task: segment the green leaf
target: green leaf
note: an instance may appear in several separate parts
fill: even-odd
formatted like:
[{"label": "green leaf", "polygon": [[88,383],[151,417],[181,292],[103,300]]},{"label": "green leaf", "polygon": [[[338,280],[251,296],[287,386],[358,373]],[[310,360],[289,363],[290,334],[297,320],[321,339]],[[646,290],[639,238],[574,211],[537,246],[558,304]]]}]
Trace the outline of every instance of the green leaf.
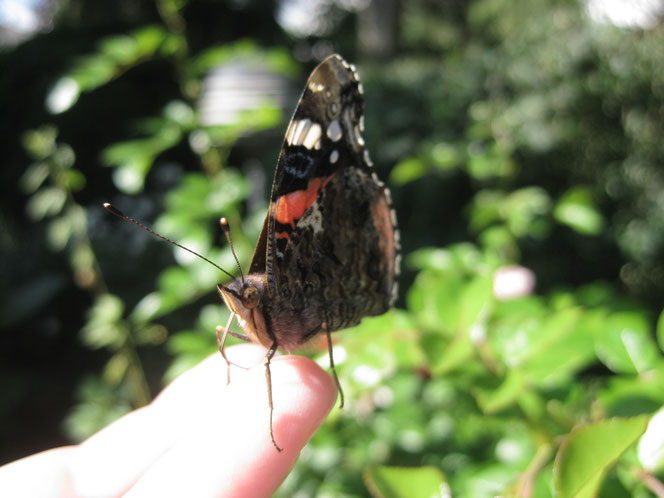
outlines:
[{"label": "green leaf", "polygon": [[37,129],[27,130],[21,137],[21,141],[23,146],[30,157],[36,160],[43,160],[54,154],[57,148],[56,140],[58,133],[58,128],[52,125],[43,125]]},{"label": "green leaf", "polygon": [[450,143],[441,142],[436,144],[431,148],[430,155],[433,165],[439,169],[446,170],[451,169],[460,163],[462,157],[455,145]]},{"label": "green leaf", "polygon": [[611,466],[621,455],[628,448],[643,434],[650,418],[646,415],[629,418],[617,418],[599,421],[573,431],[562,444],[555,459],[554,470],[554,487],[559,498],[576,497],[591,497],[595,495],[601,484],[601,480]]},{"label": "green leaf", "polygon": [[664,408],[661,408],[652,418],[649,423],[647,429],[641,438],[638,445],[638,458],[640,463],[647,470],[653,472],[661,471],[664,467]]},{"label": "green leaf", "polygon": [[[341,345],[347,350],[349,357],[345,362],[382,369],[393,369],[395,364],[402,368],[414,368],[424,364],[424,355],[418,345],[418,336],[411,319],[410,315],[400,310],[393,309],[380,316],[363,319],[359,325],[343,333],[339,340]],[[327,363],[327,352],[323,362]]]},{"label": "green leaf", "polygon": [[81,330],[83,342],[91,348],[96,349],[109,346],[116,348],[120,346],[125,340],[127,333],[126,327],[122,324],[122,318],[124,310],[124,305],[120,298],[111,294],[102,294],[95,302],[89,313],[88,320],[84,327]]},{"label": "green leaf", "polygon": [[442,271],[452,269],[454,263],[451,252],[448,250],[440,248],[420,248],[408,254],[407,259],[408,265],[416,269],[423,270],[427,269],[432,270],[438,270]]},{"label": "green leaf", "polygon": [[660,314],[657,324],[656,332],[657,338],[658,343],[661,350],[664,350],[664,312],[663,310]]},{"label": "green leaf", "polygon": [[103,375],[103,379],[107,382],[112,385],[120,384],[130,366],[130,360],[128,355],[125,351],[116,353],[109,359],[104,368]]},{"label": "green leaf", "polygon": [[470,335],[473,329],[484,316],[488,315],[492,304],[493,286],[493,281],[491,276],[480,276],[473,279],[465,288],[461,297],[459,314],[458,331],[464,331]]},{"label": "green leaf", "polygon": [[655,343],[651,336],[650,324],[644,312],[633,311],[635,312],[619,312],[611,314],[607,319],[605,332],[597,338],[596,346],[597,354],[601,361],[613,371],[621,373],[642,373],[655,367],[660,356]]},{"label": "green leaf", "polygon": [[66,191],[62,188],[53,186],[44,188],[32,195],[28,201],[26,208],[28,215],[34,220],[40,220],[46,217],[54,216],[61,212],[65,204],[67,196]]},{"label": "green leaf", "polygon": [[544,217],[550,213],[550,198],[547,192],[543,189],[539,187],[524,187],[509,194],[501,206],[501,210],[504,214],[508,226],[514,235],[518,237],[531,236],[537,238],[541,238],[546,232],[548,227]]},{"label": "green leaf", "polygon": [[428,498],[449,496],[449,488],[445,476],[439,468],[431,466],[415,467],[373,466],[364,470],[363,477],[364,481],[372,496],[384,498]]},{"label": "green leaf", "polygon": [[429,334],[424,336],[421,342],[423,350],[428,359],[430,365],[431,371],[434,376],[440,376],[454,370],[465,363],[475,355],[475,346],[471,340],[470,335],[464,332],[459,332],[451,342],[437,334]]},{"label": "green leaf", "polygon": [[553,213],[554,218],[559,222],[568,226],[580,233],[586,235],[596,235],[600,233],[604,225],[604,219],[594,204],[591,190],[585,187],[574,187],[563,194],[556,204]]},{"label": "green leaf", "polygon": [[79,171],[75,169],[70,169],[65,171],[63,176],[64,178],[66,188],[67,188],[73,192],[77,192],[81,190],[85,187],[86,181],[85,175]]},{"label": "green leaf", "polygon": [[119,189],[126,193],[136,193],[142,190],[145,179],[157,155],[176,144],[182,137],[181,131],[175,126],[164,126],[153,137],[122,142],[111,145],[102,151],[102,161],[107,165],[117,168],[113,175],[114,182]]},{"label": "green leaf", "polygon": [[128,65],[136,61],[138,54],[138,47],[134,38],[126,35],[118,35],[116,36],[108,37],[102,40],[99,46],[100,52],[107,56],[111,60],[117,64]]},{"label": "green leaf", "polygon": [[419,158],[409,158],[403,160],[395,166],[390,175],[390,182],[396,185],[403,185],[423,177],[429,170],[428,166]]},{"label": "green leaf", "polygon": [[155,26],[149,26],[139,29],[132,33],[132,36],[136,44],[137,54],[142,57],[153,54],[164,41],[167,36],[167,32],[162,27],[154,25]]},{"label": "green leaf", "polygon": [[585,334],[583,329],[577,328],[578,321],[582,313],[578,308],[568,308],[554,313],[545,319],[535,335],[523,360],[523,367],[532,379],[545,380],[580,355],[582,359],[594,359],[592,337]]},{"label": "green leaf", "polygon": [[57,114],[64,112],[72,107],[77,101],[82,90],[80,82],[70,76],[63,76],[55,83],[49,91],[45,102],[45,106],[50,113]]},{"label": "green leaf", "polygon": [[501,150],[501,147],[495,144],[489,147],[484,147],[476,143],[471,143],[468,148],[467,167],[469,175],[477,180],[484,180],[509,176],[514,171],[515,167],[514,162],[505,151]]},{"label": "green leaf", "polygon": [[225,44],[210,47],[200,52],[192,61],[190,68],[192,76],[199,77],[212,69],[220,66],[235,58],[241,59],[247,63],[254,62],[258,64],[261,62],[261,53],[254,42],[249,40],[243,40],[232,45]]},{"label": "green leaf", "polygon": [[664,383],[664,362],[660,362],[658,367],[644,375],[639,376],[627,375],[619,376],[615,375],[609,378],[607,383],[595,397],[596,401],[603,411],[610,416],[631,416],[657,411],[664,403],[664,391],[662,387]]},{"label": "green leaf", "polygon": [[43,183],[49,177],[49,165],[45,162],[37,162],[28,166],[20,179],[20,184],[21,188],[25,193],[30,194],[36,192]]},{"label": "green leaf", "polygon": [[59,251],[64,249],[70,240],[73,233],[73,228],[70,217],[62,216],[53,219],[48,228],[48,238],[49,246],[54,249]]},{"label": "green leaf", "polygon": [[476,194],[471,204],[469,226],[475,231],[479,231],[500,220],[502,215],[501,208],[505,198],[505,193],[487,189],[483,189]]},{"label": "green leaf", "polygon": [[65,428],[67,435],[75,441],[82,441],[127,413],[132,409],[122,392],[118,392],[118,387],[107,384],[98,379],[89,377],[83,380],[77,390],[78,403],[69,414],[65,422]]},{"label": "green leaf", "polygon": [[460,299],[466,284],[466,280],[456,275],[445,276],[431,272],[421,272],[417,277],[407,296],[409,308],[414,312],[416,317],[424,327],[434,330],[446,336],[451,337],[455,335],[459,321],[460,305]]},{"label": "green leaf", "polygon": [[82,91],[91,90],[107,83],[116,75],[117,67],[113,60],[101,54],[95,54],[86,56],[81,58],[69,74],[68,77],[75,81],[78,85],[78,92]]},{"label": "green leaf", "polygon": [[496,389],[477,389],[476,397],[481,408],[485,413],[490,414],[498,412],[512,405],[518,398],[526,386],[526,379],[522,372],[516,369],[511,369],[500,386]]}]

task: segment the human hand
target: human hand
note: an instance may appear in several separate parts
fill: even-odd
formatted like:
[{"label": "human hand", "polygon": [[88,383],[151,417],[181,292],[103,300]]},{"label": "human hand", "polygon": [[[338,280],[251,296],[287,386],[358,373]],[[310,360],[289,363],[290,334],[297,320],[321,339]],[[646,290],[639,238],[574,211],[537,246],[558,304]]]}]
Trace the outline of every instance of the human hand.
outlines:
[{"label": "human hand", "polygon": [[219,354],[213,355],[176,379],[149,405],[126,415],[78,445],[49,450],[0,467],[0,496],[60,497],[71,496],[181,497],[246,496],[256,497],[272,495],[291,470],[302,448],[322,423],[334,404],[337,392],[331,377],[312,360],[299,356],[273,357],[271,364],[274,403],[274,436],[283,451],[278,453],[269,439],[267,393],[263,363],[264,349],[251,343],[226,348],[227,357],[235,364],[254,366],[248,370],[232,367],[230,384],[226,383],[227,367]]}]

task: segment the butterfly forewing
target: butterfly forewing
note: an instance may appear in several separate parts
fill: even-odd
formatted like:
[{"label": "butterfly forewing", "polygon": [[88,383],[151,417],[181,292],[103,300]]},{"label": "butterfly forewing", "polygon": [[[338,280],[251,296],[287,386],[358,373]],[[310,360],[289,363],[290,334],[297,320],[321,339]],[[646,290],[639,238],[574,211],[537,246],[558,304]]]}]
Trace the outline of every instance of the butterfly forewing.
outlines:
[{"label": "butterfly forewing", "polygon": [[[383,313],[391,305],[396,294],[396,279],[398,271],[398,234],[388,192],[372,170],[361,133],[363,128],[363,96],[355,69],[334,54],[321,63],[312,73],[287,130],[274,179],[269,212],[252,264],[251,270],[265,272],[271,297],[270,310],[275,331],[286,325],[288,316],[298,316],[299,344],[319,332],[323,324],[332,331],[357,324],[363,316]],[[284,342],[293,346],[295,341],[290,338]]]}]

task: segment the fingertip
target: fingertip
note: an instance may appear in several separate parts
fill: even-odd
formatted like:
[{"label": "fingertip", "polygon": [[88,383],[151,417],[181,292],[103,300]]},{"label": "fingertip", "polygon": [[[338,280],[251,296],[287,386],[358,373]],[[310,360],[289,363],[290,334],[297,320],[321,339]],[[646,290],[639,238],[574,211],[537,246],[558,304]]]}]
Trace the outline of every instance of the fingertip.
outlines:
[{"label": "fingertip", "polygon": [[272,387],[275,410],[275,438],[284,445],[291,444],[298,447],[298,452],[322,424],[333,407],[338,395],[337,387],[330,375],[311,359],[300,356],[283,356],[272,361]]},{"label": "fingertip", "polygon": [[[280,452],[271,444],[267,427],[269,411],[262,412],[261,417],[265,417],[263,423],[258,422],[256,427],[262,426],[264,431],[262,435],[256,433],[255,427],[252,433],[252,437],[257,437],[262,440],[246,468],[260,467],[263,478],[260,482],[256,481],[254,472],[236,474],[232,482],[225,491],[232,495],[243,496],[270,496],[287,476],[295,463],[302,449],[322,424],[333,407],[337,398],[337,388],[330,375],[312,360],[301,356],[282,356],[273,358],[270,363],[273,406],[273,426],[275,442],[281,448]],[[261,390],[266,390],[263,377]]]}]

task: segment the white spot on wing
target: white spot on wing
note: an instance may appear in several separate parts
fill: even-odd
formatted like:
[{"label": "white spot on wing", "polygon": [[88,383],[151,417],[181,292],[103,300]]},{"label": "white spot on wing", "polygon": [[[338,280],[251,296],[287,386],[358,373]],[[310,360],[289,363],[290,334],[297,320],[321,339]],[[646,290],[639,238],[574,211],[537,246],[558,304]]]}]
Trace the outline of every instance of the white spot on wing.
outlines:
[{"label": "white spot on wing", "polygon": [[316,148],[320,148],[320,139],[322,135],[322,129],[320,125],[307,119],[293,121],[289,127],[285,139],[287,144],[293,146],[301,145],[308,149]]},{"label": "white spot on wing", "polygon": [[306,119],[301,120],[294,121],[295,128],[292,135],[292,140],[288,143],[291,145],[298,145],[302,142],[300,138],[304,129],[309,126],[310,120]]},{"label": "white spot on wing", "polygon": [[312,82],[309,83],[309,88],[312,92],[316,93],[321,91],[325,88],[323,84],[321,83],[317,83],[312,81]]},{"label": "white spot on wing", "polygon": [[316,145],[320,146],[320,140],[322,133],[322,129],[320,125],[314,122],[307,131],[306,135],[303,138],[302,145],[308,149],[313,149]]},{"label": "white spot on wing", "polygon": [[327,135],[332,141],[336,142],[342,138],[342,130],[338,120],[333,120],[329,125],[327,129]]},{"label": "white spot on wing", "polygon": [[330,160],[330,163],[334,164],[338,161],[339,157],[339,153],[336,149],[331,152],[329,160]]},{"label": "white spot on wing", "polygon": [[360,146],[364,146],[365,143],[358,126],[355,126],[354,129],[355,137],[357,142]]},{"label": "white spot on wing", "polygon": [[322,214],[319,208],[319,204],[316,202],[314,202],[311,207],[307,209],[307,210],[301,219],[297,223],[297,229],[311,227],[315,234],[321,231],[323,226],[322,219]]},{"label": "white spot on wing", "polygon": [[364,153],[364,159],[367,165],[371,167],[373,164],[369,156],[369,154],[367,150],[365,148]]},{"label": "white spot on wing", "polygon": [[285,138],[286,143],[291,144],[293,140],[295,130],[297,123],[298,122],[294,120],[292,121],[291,121],[287,130]]}]

